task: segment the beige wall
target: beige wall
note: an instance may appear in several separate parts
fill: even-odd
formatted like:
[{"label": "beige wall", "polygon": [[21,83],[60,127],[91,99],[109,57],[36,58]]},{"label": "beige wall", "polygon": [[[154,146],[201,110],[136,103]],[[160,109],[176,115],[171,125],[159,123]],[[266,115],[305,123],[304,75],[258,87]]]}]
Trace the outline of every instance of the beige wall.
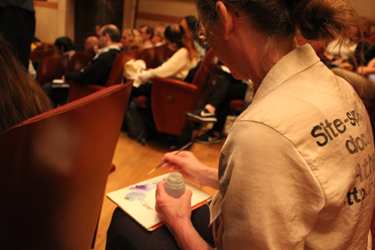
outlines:
[{"label": "beige wall", "polygon": [[[168,25],[172,23],[180,22],[183,17],[189,15],[197,16],[197,12],[196,7],[194,1],[189,1],[167,0],[140,0],[138,8],[138,17],[136,21],[136,29],[141,25],[145,25],[152,26],[161,24],[164,25]],[[154,17],[154,20],[150,19]]]},{"label": "beige wall", "polygon": [[43,41],[52,42],[58,37],[63,36],[68,36],[74,40],[74,0],[47,0],[46,2],[34,1],[34,5],[36,13],[36,29],[35,36]]},{"label": "beige wall", "polygon": [[[74,0],[47,0],[46,2],[34,1],[36,13],[36,37],[44,41],[54,42],[55,39],[60,36],[68,36],[74,40]],[[167,0],[139,0],[138,11],[138,17],[136,21],[136,28],[143,24],[151,26],[158,24],[168,25],[174,22],[178,22],[183,17],[187,15],[192,15],[197,16],[197,13],[195,5],[193,1]],[[360,16],[375,18],[375,0],[349,0],[357,11]],[[132,27],[134,22],[134,12],[136,4],[136,0],[124,0],[124,14],[123,27],[125,28]]]},{"label": "beige wall", "polygon": [[355,9],[356,9],[359,15],[362,16],[375,19],[375,0],[350,0],[350,1]]}]

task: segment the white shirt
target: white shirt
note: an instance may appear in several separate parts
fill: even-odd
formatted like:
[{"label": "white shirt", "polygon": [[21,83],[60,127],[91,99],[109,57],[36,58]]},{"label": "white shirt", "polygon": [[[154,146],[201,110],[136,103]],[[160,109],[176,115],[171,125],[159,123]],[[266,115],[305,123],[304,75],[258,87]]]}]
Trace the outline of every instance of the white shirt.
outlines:
[{"label": "white shirt", "polygon": [[154,69],[143,71],[141,75],[143,82],[147,82],[153,77],[169,78],[173,78],[181,80],[185,79],[191,69],[195,67],[198,63],[198,59],[194,59],[190,60],[188,51],[184,46],[174,53],[172,57],[160,66]]}]

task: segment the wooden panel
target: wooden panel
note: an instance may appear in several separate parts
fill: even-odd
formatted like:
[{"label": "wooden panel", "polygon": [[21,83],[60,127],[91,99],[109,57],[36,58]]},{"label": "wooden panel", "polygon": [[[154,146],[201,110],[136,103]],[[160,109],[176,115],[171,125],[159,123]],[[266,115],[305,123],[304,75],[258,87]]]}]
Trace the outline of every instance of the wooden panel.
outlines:
[{"label": "wooden panel", "polygon": [[138,12],[137,14],[137,18],[140,19],[158,21],[163,22],[174,23],[178,23],[181,21],[182,17],[171,16],[165,15],[156,14],[152,13]]},{"label": "wooden panel", "polygon": [[54,2],[50,2],[38,0],[35,0],[33,1],[34,5],[35,6],[49,8],[57,9],[58,7],[58,3]]}]

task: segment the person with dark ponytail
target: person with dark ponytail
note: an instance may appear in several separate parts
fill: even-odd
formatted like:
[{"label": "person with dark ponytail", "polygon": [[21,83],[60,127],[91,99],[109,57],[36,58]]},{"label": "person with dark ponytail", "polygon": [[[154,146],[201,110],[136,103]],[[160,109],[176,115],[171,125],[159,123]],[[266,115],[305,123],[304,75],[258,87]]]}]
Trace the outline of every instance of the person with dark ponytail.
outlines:
[{"label": "person with dark ponytail", "polygon": [[[294,35],[301,34],[306,40],[317,40],[327,44],[334,40],[345,41],[350,35],[350,28],[358,25],[360,19],[352,7],[345,0],[197,0],[198,11],[205,29],[207,41],[217,56],[230,70],[236,79],[251,79],[257,90],[252,103],[235,121],[222,149],[218,170],[207,167],[189,152],[167,153],[163,158],[166,162],[162,167],[183,173],[184,177],[201,185],[216,188],[220,191],[211,203],[210,216],[216,249],[372,249],[369,230],[375,202],[374,181],[374,143],[370,120],[363,102],[348,82],[337,76],[323,64],[309,44],[298,47]],[[192,193],[188,190],[178,199],[168,196],[162,181],[157,187],[155,208],[182,249],[213,249],[210,245],[201,237],[190,221],[191,214],[190,201]]]},{"label": "person with dark ponytail", "polygon": [[32,117],[52,109],[50,101],[39,85],[39,84],[32,80],[27,72],[23,68],[21,64],[12,53],[10,44],[0,35],[0,91],[1,95],[0,102],[0,135],[8,129]]},{"label": "person with dark ponytail", "polygon": [[136,97],[140,95],[149,96],[152,85],[150,81],[153,77],[172,78],[183,80],[188,76],[190,70],[196,67],[199,61],[199,57],[194,44],[194,39],[190,30],[186,27],[184,27],[178,24],[172,24],[165,29],[164,34],[167,46],[174,54],[165,62],[160,66],[156,68],[152,68],[142,72],[137,77],[137,84],[133,84],[132,96]]}]

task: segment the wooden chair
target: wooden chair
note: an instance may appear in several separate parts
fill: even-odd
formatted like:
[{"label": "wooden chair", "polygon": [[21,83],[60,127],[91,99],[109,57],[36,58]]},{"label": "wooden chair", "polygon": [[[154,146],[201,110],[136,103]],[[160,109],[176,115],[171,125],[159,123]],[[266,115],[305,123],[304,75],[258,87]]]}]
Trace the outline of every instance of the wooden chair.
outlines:
[{"label": "wooden chair", "polygon": [[48,45],[50,46],[46,46],[44,49],[42,56],[42,58],[48,56],[58,55],[57,54],[57,48],[54,46]]},{"label": "wooden chair", "polygon": [[78,71],[84,68],[92,59],[92,55],[85,51],[77,51],[71,58],[68,63],[67,66],[66,72]]},{"label": "wooden chair", "polygon": [[151,105],[154,121],[158,131],[169,134],[180,136],[182,141],[191,140],[191,131],[185,115],[185,112],[193,110],[206,98],[205,94],[201,94],[210,83],[215,75],[214,71],[218,61],[212,50],[209,50],[199,67],[191,84],[179,80],[167,78],[153,78],[153,82],[151,94]]},{"label": "wooden chair", "polygon": [[107,87],[122,83],[123,75],[123,66],[127,61],[131,59],[135,59],[138,53],[137,49],[132,51],[125,51],[118,54],[114,62],[109,76],[106,83],[105,87],[96,85],[84,85],[77,83],[71,81],[69,91],[69,101],[73,101],[95,92],[106,87]]},{"label": "wooden chair", "polygon": [[44,52],[44,48],[37,48],[33,50],[30,54],[30,60],[33,62],[37,60],[40,60],[42,57]]},{"label": "wooden chair", "polygon": [[153,68],[158,67],[154,65],[155,57],[156,52],[155,47],[150,48],[144,49],[140,51],[139,52],[136,59],[140,59],[144,61],[145,61],[147,70],[149,68]]},{"label": "wooden chair", "polygon": [[43,57],[47,56],[51,56],[56,54],[57,53],[56,48],[54,45],[47,45],[45,44],[41,47],[39,47],[33,50],[30,54],[30,60],[33,62],[37,60],[41,60]]},{"label": "wooden chair", "polygon": [[132,50],[130,51],[125,51],[120,53],[116,58],[113,65],[109,76],[106,83],[106,87],[121,83],[123,79],[124,64],[128,61],[136,58],[138,54],[138,50]]},{"label": "wooden chair", "polygon": [[0,136],[0,160],[1,164],[0,187],[0,198],[1,202],[0,211],[1,220],[0,227],[0,249],[90,249],[98,221],[104,195],[107,179],[132,85],[128,84],[112,86],[81,99],[37,116],[11,128]]},{"label": "wooden chair", "polygon": [[37,72],[36,81],[42,86],[46,83],[53,81],[55,79],[61,79],[61,77],[65,74],[68,62],[68,56],[55,55],[53,56],[47,56],[42,58],[37,69]]}]

